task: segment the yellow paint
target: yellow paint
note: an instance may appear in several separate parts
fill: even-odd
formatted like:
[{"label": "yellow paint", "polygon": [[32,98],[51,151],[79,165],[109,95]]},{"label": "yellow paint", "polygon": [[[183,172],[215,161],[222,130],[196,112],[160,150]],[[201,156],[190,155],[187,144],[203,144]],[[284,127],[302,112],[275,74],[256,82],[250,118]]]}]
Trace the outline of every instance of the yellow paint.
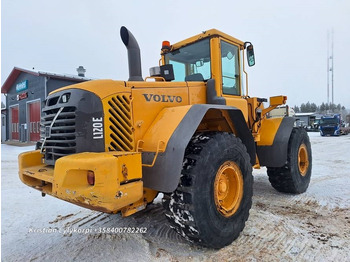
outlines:
[{"label": "yellow paint", "polygon": [[230,217],[235,214],[240,206],[243,195],[243,177],[241,171],[239,167],[235,162],[231,161],[227,161],[222,164],[217,172],[214,183],[214,198],[217,210],[221,214],[225,217]]},{"label": "yellow paint", "polygon": [[[155,120],[156,118],[163,109],[173,107],[179,107],[188,105],[189,101],[188,88],[185,82],[179,82],[170,83],[156,82],[151,83],[139,82],[128,82],[127,85],[133,85],[132,91],[133,103],[133,114],[135,133],[135,141],[141,140],[145,141],[144,136]],[[136,88],[136,84],[141,86]],[[161,128],[167,128],[165,125]],[[154,85],[154,87],[150,86]]]},{"label": "yellow paint", "polygon": [[[57,160],[54,169],[43,164],[29,167],[28,168],[27,163],[37,163],[41,161],[41,156],[39,151],[35,151],[20,155],[19,172],[21,178],[24,183],[45,193],[70,202],[92,209],[110,213],[116,213],[122,208],[143,198],[144,193],[143,184],[141,180],[142,176],[141,165],[141,153],[121,152],[91,153],[82,153],[70,155]],[[87,183],[87,173],[90,169],[95,175],[95,185],[92,186]],[[151,201],[150,193],[148,192],[148,201]],[[135,182],[122,184],[130,180]],[[125,177],[125,168],[127,174]]]},{"label": "yellow paint", "polygon": [[241,110],[246,121],[248,121],[248,105],[247,100],[243,99],[240,97],[228,96],[224,95],[224,96],[226,99],[226,103],[228,106],[232,106],[237,108]]},{"label": "yellow paint", "polygon": [[18,158],[19,164],[24,167],[29,167],[36,166],[42,164],[42,158],[40,152],[40,150],[34,150],[36,151],[32,151],[21,153]]},{"label": "yellow paint", "polygon": [[81,83],[68,86],[55,90],[49,94],[52,94],[63,90],[76,89],[80,89],[88,91],[93,93],[100,97],[102,99],[113,94],[120,92],[125,92],[129,89],[125,87],[125,83],[124,81],[104,80],[93,80],[91,81],[83,82]]},{"label": "yellow paint", "polygon": [[206,96],[206,83],[200,82],[187,82],[188,90],[189,103],[190,105],[197,104],[205,104],[207,99]]},{"label": "yellow paint", "polygon": [[202,33],[186,39],[177,43],[173,44],[172,43],[172,47],[171,51],[178,49],[189,44],[200,40],[209,37],[219,37],[219,36],[226,40],[231,41],[235,43],[240,46],[241,49],[243,49],[244,42],[241,41],[236,38],[233,37],[218,30],[214,29],[210,29],[210,30],[205,31]]},{"label": "yellow paint", "polygon": [[156,196],[158,195],[158,191],[144,187],[144,198],[147,202],[148,203],[152,203]]},{"label": "yellow paint", "polygon": [[247,98],[248,106],[247,110],[248,114],[248,125],[251,130],[257,145],[272,145],[274,138],[282,120],[282,118],[276,118],[272,119],[270,118],[266,118],[266,114],[278,106],[286,102],[287,96],[278,96],[276,97],[270,97],[270,106],[265,109],[263,103],[259,102],[257,97]]},{"label": "yellow paint", "polygon": [[157,148],[159,141],[164,141],[164,148],[166,148],[168,142],[171,136],[179,124],[190,108],[192,106],[181,106],[179,107],[164,108],[156,117],[151,125],[148,129],[143,138],[144,143],[142,147],[143,151],[150,152],[155,152]]},{"label": "yellow paint", "polygon": [[275,106],[281,105],[286,103],[287,97],[285,96],[273,96],[275,97],[270,97],[270,106],[274,106],[277,105]]},{"label": "yellow paint", "polygon": [[211,56],[211,67],[212,79],[215,79],[215,89],[218,96],[222,95],[222,82],[221,63],[220,45],[220,41],[219,38],[213,38],[210,40],[210,44],[211,50],[210,48]]},{"label": "yellow paint", "polygon": [[[115,213],[121,211],[123,216],[128,216],[142,209],[156,197],[157,191],[143,187],[142,176],[142,165],[155,163],[141,163],[141,152],[156,152],[156,157],[159,153],[164,152],[173,133],[193,105],[198,104],[206,104],[206,82],[166,82],[160,77],[150,77],[143,81],[129,81],[97,80],[80,83],[55,90],[54,93],[64,90],[77,89],[85,90],[95,94],[101,99],[104,113],[104,127],[105,153],[80,153],[63,157],[56,161],[55,167],[45,165],[42,161],[42,156],[38,150],[24,153],[19,156],[19,174],[23,183],[45,193],[81,206],[110,213]],[[276,133],[282,120],[281,118],[266,119],[264,115],[278,105],[286,103],[286,96],[279,96],[270,98],[270,107],[266,108],[254,98],[222,94],[222,81],[220,40],[236,45],[240,51],[238,56],[242,56],[244,42],[214,29],[212,29],[172,45],[172,51],[210,36],[211,78],[215,79],[215,88],[217,95],[225,98],[227,106],[232,106],[240,109],[258,145],[272,145]],[[218,171],[214,197],[217,201],[217,210],[227,216],[234,214],[239,205],[242,192],[242,179],[235,163],[228,163]],[[217,131],[237,133],[233,124],[226,110],[209,109],[197,130],[202,131]],[[95,185],[89,185],[87,179],[87,172],[95,172]],[[239,67],[242,68],[242,57],[239,58]],[[242,95],[242,84],[240,80],[240,87]],[[256,167],[260,166],[257,158]],[[303,162],[305,157],[300,153]],[[164,65],[164,55],[161,60]],[[228,194],[229,198],[224,197]]]},{"label": "yellow paint", "polygon": [[308,151],[306,145],[303,143],[302,143],[299,148],[298,151],[298,165],[299,171],[301,175],[301,176],[305,176],[307,173],[309,166],[309,162]]},{"label": "yellow paint", "polygon": [[284,118],[270,118],[266,119],[263,119],[261,125],[261,127],[259,131],[260,136],[260,140],[257,143],[258,146],[268,146],[272,145],[276,134],[283,119]]},{"label": "yellow paint", "polygon": [[277,96],[273,97],[270,97],[270,106],[267,108],[262,110],[262,115],[264,116],[266,115],[278,106],[286,103],[287,97],[285,96]]},{"label": "yellow paint", "polygon": [[132,204],[121,209],[122,216],[125,217],[129,216],[133,214],[146,208],[147,204],[152,203],[158,193],[159,192],[151,189],[145,188],[144,189],[144,197],[138,201]]},{"label": "yellow paint", "polygon": [[[40,150],[31,151],[22,153],[18,156],[19,169],[19,176],[22,182],[27,185],[39,190],[43,192],[51,192],[52,188],[53,175],[54,171],[53,167],[42,164],[42,155],[40,154]],[[42,181],[49,182],[46,184],[42,183]]]},{"label": "yellow paint", "polygon": [[146,208],[147,202],[143,199],[141,199],[135,202],[130,205],[126,206],[121,209],[122,216],[125,217],[129,216],[133,214]]}]

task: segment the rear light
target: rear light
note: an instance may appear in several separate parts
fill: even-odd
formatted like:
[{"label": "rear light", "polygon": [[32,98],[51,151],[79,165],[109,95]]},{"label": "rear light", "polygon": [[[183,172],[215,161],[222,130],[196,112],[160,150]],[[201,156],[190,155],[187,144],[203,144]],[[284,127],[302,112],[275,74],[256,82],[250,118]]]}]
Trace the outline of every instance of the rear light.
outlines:
[{"label": "rear light", "polygon": [[87,181],[89,185],[94,185],[95,181],[95,175],[93,171],[89,170],[87,173]]}]

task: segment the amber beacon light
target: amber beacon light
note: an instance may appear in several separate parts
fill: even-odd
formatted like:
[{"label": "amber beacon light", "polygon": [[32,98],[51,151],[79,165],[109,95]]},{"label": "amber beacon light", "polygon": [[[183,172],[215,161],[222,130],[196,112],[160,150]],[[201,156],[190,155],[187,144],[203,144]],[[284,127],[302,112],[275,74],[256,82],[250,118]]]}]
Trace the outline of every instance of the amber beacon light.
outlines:
[{"label": "amber beacon light", "polygon": [[162,51],[170,51],[171,47],[170,42],[168,41],[163,41],[162,44]]}]

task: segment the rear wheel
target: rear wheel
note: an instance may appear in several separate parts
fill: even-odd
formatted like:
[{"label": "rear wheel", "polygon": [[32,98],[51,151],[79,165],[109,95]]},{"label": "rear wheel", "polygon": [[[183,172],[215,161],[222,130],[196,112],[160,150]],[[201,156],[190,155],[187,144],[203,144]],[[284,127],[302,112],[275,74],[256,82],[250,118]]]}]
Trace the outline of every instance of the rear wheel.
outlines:
[{"label": "rear wheel", "polygon": [[182,173],[179,185],[175,192],[164,196],[163,203],[166,210],[166,215],[171,224],[177,231],[180,234],[189,240],[211,248],[220,248],[230,244],[233,240],[237,238],[245,226],[245,222],[248,218],[252,202],[252,168],[250,162],[250,158],[243,143],[239,139],[228,133],[216,133],[212,132],[198,134],[193,137],[186,150],[183,165]]},{"label": "rear wheel", "polygon": [[288,148],[288,153],[287,162],[284,167],[276,168],[268,167],[267,171],[271,185],[277,190],[281,192],[289,193],[293,193],[297,194],[305,192],[309,185],[311,176],[312,164],[312,158],[311,147],[308,135],[306,131],[302,128],[293,128],[289,141]]}]

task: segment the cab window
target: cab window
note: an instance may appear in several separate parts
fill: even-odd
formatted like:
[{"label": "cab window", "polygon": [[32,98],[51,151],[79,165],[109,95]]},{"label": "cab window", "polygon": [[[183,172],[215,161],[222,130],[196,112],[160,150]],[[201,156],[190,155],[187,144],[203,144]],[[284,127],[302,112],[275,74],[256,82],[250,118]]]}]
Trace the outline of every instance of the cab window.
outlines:
[{"label": "cab window", "polygon": [[228,43],[224,41],[221,41],[221,53],[222,75],[222,82],[223,94],[232,95],[241,95],[240,84],[240,79],[239,56],[239,48],[232,44]]},{"label": "cab window", "polygon": [[175,81],[205,81],[211,78],[211,71],[210,48],[210,44],[209,39],[202,40],[169,53],[165,54],[165,63],[173,65]]}]

